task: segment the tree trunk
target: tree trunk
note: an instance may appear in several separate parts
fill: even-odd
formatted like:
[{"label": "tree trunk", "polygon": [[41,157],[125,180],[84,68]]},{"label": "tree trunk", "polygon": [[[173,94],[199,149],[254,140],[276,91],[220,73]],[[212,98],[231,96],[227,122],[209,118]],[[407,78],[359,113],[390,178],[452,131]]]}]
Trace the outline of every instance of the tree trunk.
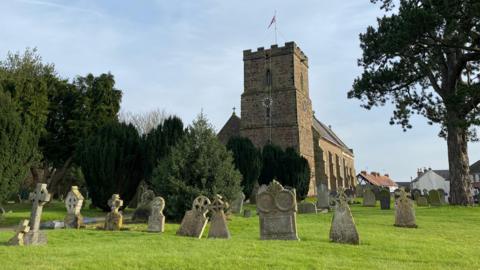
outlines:
[{"label": "tree trunk", "polygon": [[459,118],[450,116],[447,123],[447,142],[448,150],[450,190],[450,202],[454,205],[469,205],[473,204],[473,200],[471,192],[471,182],[469,174],[469,162],[467,148],[468,139],[467,138],[467,130],[459,125]]}]

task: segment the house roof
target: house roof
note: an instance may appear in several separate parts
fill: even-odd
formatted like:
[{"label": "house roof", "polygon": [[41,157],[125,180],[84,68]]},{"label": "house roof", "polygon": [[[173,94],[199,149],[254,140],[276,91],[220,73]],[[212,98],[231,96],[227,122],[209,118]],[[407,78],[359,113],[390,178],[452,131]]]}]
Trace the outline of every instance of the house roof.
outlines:
[{"label": "house roof", "polygon": [[434,172],[442,177],[446,180],[449,180],[449,170],[433,170]]},{"label": "house roof", "polygon": [[226,123],[223,127],[218,133],[217,136],[220,141],[224,144],[227,144],[229,139],[236,136],[240,136],[240,130],[241,120],[234,112]]},{"label": "house roof", "polygon": [[370,175],[364,171],[357,175],[361,177],[364,179],[370,183],[370,184],[378,186],[389,187],[398,186],[396,182],[389,177],[389,175],[380,175],[380,173],[374,172],[373,171]]},{"label": "house roof", "polygon": [[473,163],[470,167],[470,173],[480,173],[480,160],[476,161],[478,162]]},{"label": "house roof", "polygon": [[350,154],[353,155],[353,150],[346,145],[334,132],[332,129],[320,121],[315,117],[313,117],[313,128],[319,133],[322,138],[338,146]]}]

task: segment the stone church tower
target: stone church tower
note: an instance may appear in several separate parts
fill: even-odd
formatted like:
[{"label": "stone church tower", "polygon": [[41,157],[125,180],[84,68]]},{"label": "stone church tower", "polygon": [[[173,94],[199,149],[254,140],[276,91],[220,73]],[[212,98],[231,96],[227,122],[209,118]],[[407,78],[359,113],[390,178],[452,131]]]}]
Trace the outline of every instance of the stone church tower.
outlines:
[{"label": "stone church tower", "polygon": [[270,142],[283,148],[292,147],[308,160],[311,170],[311,177],[309,195],[315,194],[315,172],[314,151],[312,129],[313,120],[312,105],[309,95],[308,70],[308,58],[294,42],[287,42],[283,48],[273,44],[270,49],[259,48],[254,52],[247,50],[243,51],[244,71],[244,91],[241,96],[241,119],[240,132],[241,136],[248,137],[257,147],[261,147]]}]

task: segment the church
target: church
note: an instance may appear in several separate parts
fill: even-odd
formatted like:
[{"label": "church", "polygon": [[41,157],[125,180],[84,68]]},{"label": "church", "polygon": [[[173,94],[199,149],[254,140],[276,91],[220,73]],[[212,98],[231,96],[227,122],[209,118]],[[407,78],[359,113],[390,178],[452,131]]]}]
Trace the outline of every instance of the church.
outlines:
[{"label": "church", "polygon": [[311,177],[308,196],[314,196],[318,185],[323,183],[328,186],[329,190],[334,191],[339,187],[352,188],[356,185],[353,149],[349,148],[331,128],[320,121],[313,115],[312,104],[309,95],[308,72],[308,58],[300,48],[293,42],[288,42],[282,47],[273,44],[268,50],[261,47],[256,51],[248,50],[243,51],[244,71],[244,88],[241,97],[241,112],[239,117],[234,113],[219,132],[218,137],[225,145],[231,137],[236,136],[248,137],[256,147],[262,148],[265,144],[272,143],[278,145],[283,148],[292,147],[308,160],[311,171]]}]

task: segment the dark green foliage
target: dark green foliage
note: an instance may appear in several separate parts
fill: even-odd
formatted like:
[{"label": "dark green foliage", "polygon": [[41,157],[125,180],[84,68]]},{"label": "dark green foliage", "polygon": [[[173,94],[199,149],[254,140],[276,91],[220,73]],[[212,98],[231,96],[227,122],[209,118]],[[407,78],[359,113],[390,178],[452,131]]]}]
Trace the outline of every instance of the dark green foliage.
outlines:
[{"label": "dark green foliage", "polygon": [[348,92],[348,97],[360,99],[366,109],[391,103],[395,105],[390,124],[400,124],[404,130],[412,127],[409,121],[411,115],[418,114],[427,118],[430,124],[437,123],[441,125],[440,135],[447,138],[452,203],[462,205],[471,204],[467,140],[476,139],[474,127],[480,125],[480,59],[480,1],[466,0],[404,0],[400,1],[386,0],[370,0],[374,3],[381,2],[386,15],[378,19],[377,27],[370,26],[360,37],[363,55],[358,64],[363,68],[363,74],[355,80],[352,90]]},{"label": "dark green foliage", "polygon": [[118,193],[126,206],[134,195],[137,187],[142,177],[141,140],[136,129],[133,125],[127,125],[123,123],[112,122],[102,127],[94,134],[80,144],[77,153],[77,161],[81,166],[93,205],[105,210],[109,209],[107,201],[114,193]]},{"label": "dark green foliage", "polygon": [[243,193],[249,196],[252,192],[255,184],[258,180],[262,166],[262,158],[260,152],[247,137],[231,137],[226,146],[233,154],[235,166],[240,172],[242,175],[242,180],[241,185],[243,189]]},{"label": "dark green foliage", "polygon": [[307,160],[296,152],[293,148],[287,148],[284,155],[280,162],[280,173],[278,176],[279,181],[283,185],[295,188],[296,190],[297,200],[300,201],[304,200],[307,196],[310,182],[310,169]]},{"label": "dark green foliage", "polygon": [[150,182],[151,176],[154,169],[160,160],[166,156],[170,151],[172,147],[176,145],[184,136],[184,128],[182,120],[175,116],[171,116],[164,121],[164,122],[153,129],[143,138],[144,174],[144,179],[148,182]]},{"label": "dark green foliage", "polygon": [[284,152],[278,145],[268,144],[263,147],[262,154],[262,169],[259,177],[259,181],[258,181],[260,185],[264,184],[267,185],[274,179],[280,175],[281,165],[280,163],[283,157]]},{"label": "dark green foliage", "polygon": [[29,130],[22,127],[21,114],[17,111],[18,107],[12,100],[9,94],[2,91],[0,91],[0,205],[8,197],[18,190],[19,185],[26,175],[28,169],[27,165],[29,161],[32,149],[29,141],[31,137],[29,133],[28,135]]},{"label": "dark green foliage", "polygon": [[262,154],[263,159],[262,170],[259,181],[259,184],[263,184],[268,185],[273,179],[277,179],[282,185],[297,189],[296,190],[297,194],[297,200],[301,201],[307,197],[310,180],[310,168],[307,160],[290,147],[285,150],[285,152],[278,146],[270,144],[264,146]]},{"label": "dark green foliage", "polygon": [[189,128],[184,138],[173,147],[169,155],[163,160],[159,164],[153,172],[152,179],[152,183],[156,194],[165,198],[166,203],[166,207],[164,212],[167,217],[174,220],[180,220],[186,211],[191,209],[194,198],[200,195],[204,195],[211,198],[216,194],[220,194],[228,201],[233,200],[240,190],[241,174],[235,169],[232,156],[218,140],[213,129],[208,123],[202,113]]}]

